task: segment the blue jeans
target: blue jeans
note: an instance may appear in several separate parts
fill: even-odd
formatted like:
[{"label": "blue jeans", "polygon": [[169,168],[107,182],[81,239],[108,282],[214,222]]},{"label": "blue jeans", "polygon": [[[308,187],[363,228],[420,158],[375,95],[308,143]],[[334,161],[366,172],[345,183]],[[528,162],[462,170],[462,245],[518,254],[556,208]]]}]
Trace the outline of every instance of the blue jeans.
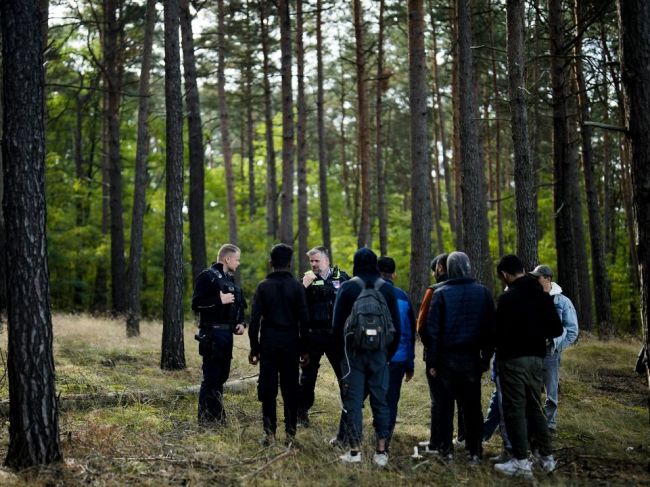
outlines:
[{"label": "blue jeans", "polygon": [[491,397],[490,403],[487,410],[486,417],[483,428],[483,443],[489,440],[495,431],[497,427],[499,428],[505,450],[510,451],[512,448],[506,432],[504,417],[502,409],[502,395],[498,375],[495,379],[495,389]]},{"label": "blue jeans", "polygon": [[555,431],[557,424],[558,394],[560,359],[560,352],[554,351],[545,356],[543,364],[544,372],[544,387],[546,391],[546,399],[544,407],[544,412],[547,419],[548,428]]},{"label": "blue jeans", "polygon": [[341,384],[341,392],[344,408],[347,412],[346,425],[351,448],[358,448],[361,442],[363,421],[362,408],[366,392],[370,395],[370,403],[373,414],[373,423],[377,439],[387,439],[389,435],[389,410],[386,398],[389,380],[389,373],[386,352],[380,351],[376,352],[360,352],[356,355],[349,355],[341,360],[342,375]]},{"label": "blue jeans", "polygon": [[389,384],[386,398],[389,410],[389,422],[388,426],[389,432],[389,436],[392,437],[397,417],[398,403],[400,398],[402,382],[407,369],[407,361],[402,362],[391,362],[389,365]]}]

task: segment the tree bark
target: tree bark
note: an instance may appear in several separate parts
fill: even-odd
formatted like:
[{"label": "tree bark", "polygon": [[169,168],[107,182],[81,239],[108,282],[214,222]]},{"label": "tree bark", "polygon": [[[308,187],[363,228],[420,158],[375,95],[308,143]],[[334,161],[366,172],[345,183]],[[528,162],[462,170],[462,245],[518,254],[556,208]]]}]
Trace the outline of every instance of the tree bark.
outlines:
[{"label": "tree bark", "polygon": [[525,270],[531,270],[538,264],[537,243],[537,218],[533,198],[536,194],[535,189],[534,173],[530,150],[527,109],[526,90],[524,76],[525,61],[524,48],[524,31],[525,5],[524,0],[508,0],[506,9],[507,15],[507,41],[510,103],[511,110],[512,136],[514,152],[514,166],[517,226],[517,254],[524,264]]},{"label": "tree bark", "polygon": [[322,14],[322,0],[317,0],[316,7],[316,35],[317,75],[317,121],[318,143],[319,173],[320,204],[323,245],[330,251],[330,260],[332,256],[329,205],[328,183],[327,179],[328,175],[328,153],[326,144],[324,94],[323,79],[324,81],[323,68]]},{"label": "tree bark", "polygon": [[578,310],[580,300],[575,250],[573,241],[574,235],[571,219],[571,209],[569,195],[571,188],[569,179],[570,165],[568,150],[568,115],[567,111],[568,83],[567,63],[565,53],[565,37],[564,24],[562,17],[562,0],[548,0],[549,16],[548,21],[550,32],[551,77],[553,97],[553,140],[554,186],[555,233],[557,257],[557,280],[562,285],[563,293],[572,300]]},{"label": "tree bark", "polygon": [[447,205],[449,222],[452,233],[457,233],[457,222],[455,209],[454,196],[452,185],[452,176],[448,160],[447,151],[448,149],[445,125],[445,121],[437,62],[436,57],[438,51],[437,44],[437,36],[435,19],[433,13],[433,8],[430,14],[433,33],[432,35],[433,45],[432,61],[433,79],[435,87],[435,92],[437,109],[436,111],[442,156],[442,169],[444,173],[446,201]]},{"label": "tree bark", "polygon": [[471,262],[476,278],[491,290],[493,286],[491,257],[489,251],[486,191],[483,163],[479,149],[479,139],[476,118],[477,113],[474,86],[474,75],[473,56],[471,50],[472,33],[471,14],[469,0],[458,0],[458,60],[459,90],[463,95],[460,99],[460,146],[462,166],[462,176],[461,180],[464,236],[463,247]]},{"label": "tree bark", "polygon": [[250,19],[250,12],[251,8],[249,0],[246,0],[246,21],[247,41],[246,45],[247,55],[247,59],[244,70],[245,82],[246,115],[247,148],[248,170],[248,179],[249,193],[248,197],[249,215],[250,221],[255,217],[257,210],[255,175],[254,146],[255,139],[253,115],[253,97],[252,93],[253,87],[253,78],[252,63],[254,62],[253,47],[256,42],[257,34],[253,29]]},{"label": "tree bark", "polygon": [[411,149],[411,249],[409,290],[411,301],[417,310],[425,290],[429,283],[429,263],[431,248],[432,214],[430,195],[430,175],[431,171],[428,148],[427,105],[426,58],[424,44],[424,0],[408,0],[409,64],[410,143]]},{"label": "tree bark", "polygon": [[[648,137],[650,130],[650,114],[647,109],[650,104],[650,53],[648,49],[650,42],[650,4],[642,0],[618,0],[619,21],[621,36],[621,70],[625,96],[626,126],[631,148],[632,182],[635,221],[636,241],[641,288],[641,321],[645,346],[646,359],[650,358],[650,335],[649,331],[650,319],[650,180],[650,141]],[[650,388],[650,369],[646,369],[646,373]]]},{"label": "tree bark", "polygon": [[232,152],[230,139],[229,120],[225,88],[225,9],[223,0],[218,0],[218,64],[217,75],[220,128],[222,143],[222,152],[223,156],[226,180],[227,198],[227,207],[229,227],[229,242],[236,245],[238,244],[238,235],[236,206],[234,184],[234,175],[232,161]]},{"label": "tree bark", "polygon": [[[0,331],[3,331],[2,321],[7,308],[6,279],[7,272],[6,249],[6,236],[4,212],[2,203],[4,191],[3,164],[2,150],[0,150]],[[0,95],[0,141],[3,140],[4,112],[4,101],[2,96]],[[4,61],[0,57],[0,94],[3,93],[4,87],[3,79],[4,77]],[[0,35],[0,54],[2,51],[3,47],[2,35]]]},{"label": "tree bark", "polygon": [[6,242],[7,272],[8,326],[8,373],[10,405],[9,445],[5,464],[17,470],[62,459],[59,441],[58,412],[55,389],[55,375],[52,345],[52,329],[49,298],[49,280],[47,259],[45,177],[44,78],[41,21],[41,13],[36,0],[6,0],[0,4],[0,20],[2,29],[3,99],[3,128],[2,151],[4,186],[3,207],[7,234],[11,236]]},{"label": "tree bark", "polygon": [[261,39],[263,58],[263,79],[265,118],[266,154],[267,171],[266,182],[267,231],[267,233],[274,241],[278,232],[277,188],[276,165],[273,128],[273,112],[272,93],[270,81],[270,72],[268,23],[267,9],[269,4],[268,0],[262,0],[259,2],[260,8],[260,21]]},{"label": "tree bark", "polygon": [[579,117],[581,124],[582,156],[583,168],[588,211],[592,264],[592,275],[595,294],[596,323],[599,335],[602,339],[608,339],[613,333],[613,327],[611,307],[611,296],[609,276],[606,267],[605,252],[601,224],[601,214],[598,199],[598,194],[592,146],[592,127],[587,123],[591,121],[591,111],[582,64],[582,35],[581,31],[584,21],[584,4],[579,0],[574,0],[574,10],[576,26],[579,32],[574,45],[575,57],[574,62],[576,86],[578,95]]},{"label": "tree bark", "polygon": [[364,37],[363,14],[360,0],[353,0],[354,25],[356,44],[356,74],[357,96],[357,126],[358,158],[360,169],[360,175],[361,185],[360,189],[361,205],[361,212],[357,246],[361,248],[368,245],[371,237],[370,232],[370,199],[371,195],[370,180],[370,158],[369,135],[368,105],[366,87],[366,66]]},{"label": "tree bark", "polygon": [[204,176],[205,170],[203,138],[200,104],[192,27],[192,19],[189,6],[189,0],[180,0],[180,21],[182,37],[182,43],[185,90],[185,99],[187,111],[189,166],[189,195],[188,208],[190,243],[193,280],[207,265],[205,226],[204,193]]},{"label": "tree bark", "polygon": [[150,86],[150,77],[153,41],[156,19],[156,0],[147,0],[144,29],[144,41],[142,49],[142,61],[139,85],[138,118],[138,129],[136,146],[135,177],[133,200],[133,206],[127,288],[128,288],[126,330],[127,336],[131,337],[140,336],[139,326],[141,310],[140,300],[141,292],[142,274],[141,265],[143,250],[143,236],[144,218],[146,203],[145,198],[148,179],[149,134],[148,125]]},{"label": "tree bark", "polygon": [[167,150],[166,155],[165,236],[164,255],[163,335],[162,340],[161,368],[168,370],[185,369],[183,325],[184,316],[183,297],[183,144],[182,136],[183,126],[179,39],[179,0],[166,0],[164,7],[165,71],[166,131]]},{"label": "tree bark", "polygon": [[290,0],[278,0],[278,14],[280,18],[281,44],[281,74],[283,123],[282,124],[282,181],[281,204],[280,240],[286,244],[293,245],[293,198],[294,190],[293,186],[294,174],[294,132],[293,109],[292,78],[292,56],[291,33]]},{"label": "tree bark", "polygon": [[376,91],[376,109],[375,113],[376,121],[376,142],[375,147],[376,155],[377,197],[377,210],[379,233],[380,255],[387,255],[388,238],[386,199],[386,189],[385,166],[383,159],[383,120],[382,115],[383,91],[387,88],[389,80],[387,73],[384,73],[384,31],[385,27],[384,18],[385,4],[384,0],[380,0],[379,11],[379,32],[377,42],[377,68]]},{"label": "tree bark", "polygon": [[[455,242],[456,249],[463,249],[464,235],[464,228],[462,202],[461,175],[460,121],[460,102],[459,73],[459,65],[458,42],[453,42],[452,54],[452,110],[453,132],[453,162],[455,201],[455,219],[456,223]],[[454,40],[458,40],[458,25],[457,2],[453,0],[453,14],[451,20],[451,25],[452,35]]]},{"label": "tree bark", "polygon": [[108,150],[110,201],[111,261],[111,282],[112,312],[116,315],[123,314],[126,310],[126,268],[123,216],[120,141],[120,110],[122,86],[123,54],[123,47],[120,42],[121,32],[123,28],[123,20],[117,18],[118,11],[122,10],[122,0],[104,0],[105,31],[103,48],[104,58],[105,89],[107,90],[107,102],[106,121],[108,133]]},{"label": "tree bark", "polygon": [[305,256],[308,250],[307,246],[309,230],[308,222],[307,179],[307,160],[306,149],[307,111],[305,94],[304,71],[303,19],[303,0],[296,0],[296,55],[298,84],[297,107],[297,139],[298,181],[298,265],[300,276],[309,269]]}]

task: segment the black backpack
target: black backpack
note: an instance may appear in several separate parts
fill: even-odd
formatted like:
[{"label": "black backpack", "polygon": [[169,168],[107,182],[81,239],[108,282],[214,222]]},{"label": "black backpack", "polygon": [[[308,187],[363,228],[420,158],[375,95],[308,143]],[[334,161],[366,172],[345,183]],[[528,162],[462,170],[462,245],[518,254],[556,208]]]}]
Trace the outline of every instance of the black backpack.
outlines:
[{"label": "black backpack", "polygon": [[345,323],[344,332],[346,347],[353,352],[360,352],[386,351],[388,346],[392,342],[395,332],[392,318],[385,299],[379,288],[386,282],[379,277],[370,288],[360,277],[353,277],[352,281],[361,288],[361,292],[354,303],[350,314]]}]

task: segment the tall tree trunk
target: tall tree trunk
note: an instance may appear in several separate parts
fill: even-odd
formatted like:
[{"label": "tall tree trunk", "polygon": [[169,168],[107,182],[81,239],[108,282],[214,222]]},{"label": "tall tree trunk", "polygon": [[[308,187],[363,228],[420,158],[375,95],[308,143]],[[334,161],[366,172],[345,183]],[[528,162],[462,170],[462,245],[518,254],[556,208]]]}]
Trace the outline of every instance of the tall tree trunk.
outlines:
[{"label": "tall tree trunk", "polygon": [[508,33],[507,40],[509,82],[509,92],[511,112],[513,145],[515,157],[514,166],[517,225],[517,254],[524,264],[525,269],[532,270],[538,262],[537,245],[537,217],[532,196],[536,195],[533,165],[530,153],[526,92],[524,76],[525,59],[524,52],[524,33],[525,5],[524,0],[507,0],[507,27]]},{"label": "tall tree trunk", "polygon": [[0,19],[2,31],[3,97],[3,129],[2,150],[4,189],[3,207],[7,234],[11,236],[6,243],[7,270],[8,328],[8,359],[7,368],[10,404],[9,444],[5,464],[12,468],[21,469],[60,460],[62,456],[59,443],[58,410],[55,389],[55,375],[52,344],[53,340],[49,298],[49,280],[47,258],[45,182],[44,75],[41,24],[41,15],[36,0],[6,0],[0,4]]},{"label": "tall tree trunk", "polygon": [[382,114],[383,92],[387,87],[389,80],[389,75],[384,72],[384,27],[385,29],[384,16],[385,4],[384,0],[380,0],[379,11],[379,32],[377,42],[377,69],[376,92],[376,142],[375,146],[376,154],[377,198],[377,210],[379,233],[380,255],[387,255],[388,238],[387,219],[386,199],[385,195],[386,191],[385,166],[383,159],[383,123]]},{"label": "tall tree trunk", "polygon": [[431,248],[432,214],[430,195],[430,176],[431,170],[428,150],[427,107],[426,57],[424,45],[424,0],[408,0],[409,64],[410,145],[411,153],[411,249],[409,290],[411,299],[417,309],[429,281],[429,263]]},{"label": "tall tree trunk", "polygon": [[[459,65],[458,42],[453,42],[452,69],[452,107],[453,129],[453,157],[455,214],[456,227],[455,238],[455,245],[457,250],[463,248],[464,236],[464,228],[462,202],[461,175],[461,158],[460,135],[460,106]],[[458,40],[458,17],[457,13],[456,0],[453,0],[453,14],[451,20],[452,34],[454,41]]]},{"label": "tall tree trunk", "polygon": [[[545,124],[540,109],[540,97],[537,95],[532,97],[534,102],[533,109],[533,120],[530,126],[530,135],[531,157],[534,174],[533,178],[534,184],[534,191],[531,198],[536,216],[538,213],[538,191],[540,179],[540,145],[543,137]],[[540,71],[540,62],[539,58],[542,54],[541,39],[544,27],[540,28],[541,20],[539,4],[539,0],[533,0],[532,8],[535,12],[535,26],[533,44],[533,54],[536,59],[530,70],[531,74],[531,85],[536,86]],[[541,236],[539,225],[535,230],[538,238]]]},{"label": "tall tree trunk", "polygon": [[133,198],[133,208],[128,273],[128,282],[126,332],[129,337],[140,336],[139,324],[141,311],[140,298],[141,294],[142,272],[141,265],[143,250],[143,236],[144,218],[146,203],[145,199],[148,173],[149,135],[148,125],[150,86],[150,77],[153,40],[156,18],[156,0],[147,0],[145,19],[144,41],[142,49],[142,61],[139,84],[138,127],[136,150],[134,191]]},{"label": "tall tree trunk", "polygon": [[460,145],[462,165],[462,198],[464,235],[463,247],[471,261],[476,278],[489,288],[493,287],[491,258],[489,251],[486,190],[483,163],[479,149],[479,138],[476,120],[477,109],[474,91],[474,75],[473,56],[471,50],[472,33],[471,14],[469,0],[458,0],[458,53],[459,89],[463,95],[460,100]]},{"label": "tall tree trunk", "polygon": [[606,266],[605,251],[600,220],[601,216],[598,199],[598,193],[591,141],[592,137],[592,128],[588,123],[591,119],[591,110],[582,65],[582,27],[584,23],[584,5],[581,0],[574,0],[574,7],[576,26],[579,33],[575,41],[575,58],[574,62],[579,108],[579,119],[581,123],[582,153],[583,168],[588,210],[592,264],[593,285],[595,290],[596,320],[599,336],[605,340],[613,334],[610,282]]},{"label": "tall tree trunk", "polygon": [[[6,234],[4,213],[2,204],[4,191],[3,164],[2,150],[0,150],[0,331],[3,331],[2,321],[4,315],[7,310],[6,278],[7,272],[6,249]],[[0,95],[0,140],[3,140],[4,110],[4,101],[2,96]],[[4,86],[3,82],[4,72],[4,61],[0,57],[0,94],[4,93]],[[0,35],[0,52],[2,52],[3,47],[2,35]]]},{"label": "tall tree trunk", "polygon": [[431,8],[430,15],[433,33],[432,34],[433,49],[432,56],[432,62],[433,80],[435,88],[436,105],[437,105],[436,113],[442,156],[442,169],[444,173],[446,201],[447,205],[449,222],[452,233],[457,233],[457,222],[455,209],[454,196],[452,189],[452,176],[448,160],[447,151],[448,150],[446,133],[444,112],[442,102],[442,96],[436,57],[438,50],[436,25],[433,8]]},{"label": "tall tree trunk", "polygon": [[188,210],[192,272],[193,280],[207,265],[205,226],[204,195],[204,155],[203,138],[199,95],[197,83],[197,76],[192,27],[192,19],[189,6],[189,0],[180,0],[180,20],[182,39],[183,62],[185,83],[185,98],[187,111],[189,162],[189,206]]},{"label": "tall tree trunk", "polygon": [[325,126],[324,90],[323,83],[324,78],[323,71],[323,52],[322,29],[322,0],[317,0],[316,7],[316,30],[317,80],[317,121],[318,143],[319,173],[320,205],[323,245],[330,251],[330,259],[332,259],[331,236],[330,226],[328,185],[327,181],[328,173],[328,156]]},{"label": "tall tree trunk", "polygon": [[122,0],[104,0],[105,29],[103,50],[104,56],[104,67],[107,95],[107,102],[106,121],[108,129],[108,146],[110,209],[111,255],[111,280],[112,312],[116,315],[123,314],[126,310],[126,269],[122,193],[121,157],[120,150],[120,110],[122,83],[123,47],[119,42],[123,25],[123,18],[118,20],[117,15],[122,8]]},{"label": "tall tree trunk", "polygon": [[307,179],[307,160],[306,149],[307,111],[305,95],[304,70],[303,20],[303,0],[296,0],[296,56],[298,81],[297,112],[298,117],[297,124],[298,195],[298,268],[301,275],[308,269],[307,261],[305,257],[308,250],[307,246],[309,230],[308,222]]},{"label": "tall tree trunk", "polygon": [[250,21],[250,12],[251,8],[249,0],[246,0],[246,29],[248,40],[246,45],[247,55],[247,60],[245,66],[245,82],[246,110],[247,144],[248,174],[249,192],[249,216],[252,221],[257,212],[254,151],[254,143],[253,100],[252,92],[253,80],[253,73],[252,68],[253,58],[253,39],[257,38],[257,33],[253,31],[252,25]]},{"label": "tall tree trunk", "polygon": [[283,123],[282,164],[282,180],[280,238],[281,242],[291,245],[293,244],[293,197],[294,191],[293,187],[294,175],[294,132],[293,109],[292,78],[292,56],[291,33],[290,0],[278,0],[278,14],[280,18],[281,42],[281,74]]},{"label": "tall tree trunk", "polygon": [[222,143],[222,149],[226,179],[228,220],[229,224],[229,239],[230,243],[237,245],[238,241],[238,235],[234,180],[234,175],[232,161],[232,154],[229,125],[229,117],[226,99],[225,84],[225,52],[226,48],[225,39],[225,9],[223,0],[218,0],[218,66],[217,75],[220,128]]},{"label": "tall tree trunk", "polygon": [[575,249],[573,241],[574,234],[571,219],[569,172],[570,161],[568,151],[569,140],[568,133],[568,118],[567,107],[568,85],[567,61],[565,55],[565,38],[564,23],[562,19],[562,0],[548,0],[549,15],[551,70],[551,79],[553,95],[553,140],[554,186],[555,233],[557,256],[557,278],[563,289],[563,293],[571,299],[579,310],[579,286],[578,282]]},{"label": "tall tree trunk", "polygon": [[166,0],[164,7],[165,71],[166,131],[166,175],[164,269],[163,325],[161,369],[176,370],[185,369],[184,341],[183,328],[184,323],[183,290],[183,145],[182,137],[183,127],[179,40],[179,0]]},{"label": "tall tree trunk", "polygon": [[[108,140],[108,128],[105,119],[102,125],[101,143],[102,147],[101,154],[101,170],[102,206],[101,229],[102,240],[106,241],[109,228],[110,211],[109,202],[109,179]],[[103,313],[107,311],[108,307],[108,299],[107,301],[108,289],[107,285],[108,277],[108,270],[104,256],[102,256],[98,259],[94,286],[93,309],[94,313]],[[102,112],[106,114],[108,96],[105,90],[102,95]]]},{"label": "tall tree trunk", "polygon": [[268,0],[262,0],[259,2],[260,8],[260,22],[261,38],[263,58],[263,75],[265,127],[267,162],[266,190],[267,224],[267,233],[274,241],[278,232],[277,189],[276,164],[274,142],[273,125],[272,92],[270,82],[270,71],[268,21],[267,9],[269,4]]},{"label": "tall tree trunk", "polygon": [[[621,74],[625,93],[626,115],[626,126],[631,148],[632,179],[637,253],[638,257],[641,288],[641,321],[645,346],[646,359],[650,358],[650,248],[650,141],[647,136],[650,131],[650,114],[647,109],[650,104],[650,54],[648,50],[650,43],[650,4],[642,0],[618,0],[618,5],[621,40]],[[650,387],[650,369],[646,369],[647,378]]]},{"label": "tall tree trunk", "polygon": [[[492,75],[493,95],[495,99],[495,175],[496,197],[497,229],[497,233],[498,251],[500,256],[504,255],[505,251],[503,228],[503,217],[501,195],[501,191],[502,183],[501,178],[503,170],[501,166],[501,126],[500,121],[501,117],[500,102],[500,94],[497,81],[497,73],[496,56],[492,55]],[[494,17],[489,27],[489,35],[490,45],[494,47],[494,37],[493,33]],[[490,9],[492,8],[490,2],[488,2]],[[523,23],[523,16],[520,21]],[[523,64],[521,69],[523,70]]]},{"label": "tall tree trunk", "polygon": [[358,152],[358,163],[360,167],[360,177],[361,217],[357,245],[360,248],[369,244],[371,236],[370,206],[371,189],[370,184],[370,159],[368,105],[366,87],[366,66],[364,37],[363,14],[360,0],[353,0],[354,25],[356,44],[356,74],[357,96],[357,130]]}]

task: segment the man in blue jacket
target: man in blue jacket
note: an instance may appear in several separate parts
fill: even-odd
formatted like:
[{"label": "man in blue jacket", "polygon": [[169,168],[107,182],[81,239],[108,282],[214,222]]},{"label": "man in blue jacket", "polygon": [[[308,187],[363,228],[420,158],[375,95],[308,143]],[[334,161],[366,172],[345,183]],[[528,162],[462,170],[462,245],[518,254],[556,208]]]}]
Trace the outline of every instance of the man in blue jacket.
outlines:
[{"label": "man in blue jacket", "polygon": [[345,322],[351,314],[356,300],[363,291],[355,278],[343,283],[337,295],[333,312],[333,335],[343,357],[341,362],[342,376],[340,383],[343,402],[343,412],[347,413],[346,422],[350,447],[350,451],[339,458],[346,463],[361,463],[360,447],[362,432],[362,408],[366,392],[370,395],[370,401],[377,442],[373,462],[377,465],[383,467],[387,465],[388,457],[386,450],[386,441],[389,436],[389,412],[386,398],[389,377],[388,362],[394,355],[400,342],[400,319],[397,303],[392,286],[382,280],[377,269],[377,255],[369,249],[361,248],[354,255],[353,275],[359,278],[366,287],[379,286],[378,290],[384,298],[394,329],[392,340],[382,349],[370,352],[352,350],[350,346],[351,337],[345,335]]},{"label": "man in blue jacket", "polygon": [[546,399],[544,409],[550,434],[555,433],[557,425],[558,393],[559,375],[561,352],[567,348],[576,341],[579,331],[576,311],[570,299],[562,294],[562,288],[556,283],[552,281],[553,273],[550,267],[545,265],[538,265],[530,274],[538,279],[544,290],[552,296],[555,307],[563,327],[562,335],[547,341],[547,348],[544,360],[544,384],[546,392]]},{"label": "man in blue jacket", "polygon": [[464,416],[466,447],[473,463],[479,463],[482,455],[482,429],[483,421],[481,403],[481,375],[488,367],[494,348],[494,304],[490,291],[472,278],[469,258],[463,252],[452,252],[447,259],[448,280],[433,293],[425,329],[421,334],[427,353],[426,360],[427,372],[434,380],[434,413],[431,422],[437,422],[440,445],[433,445],[447,461],[453,460],[453,446],[452,442],[453,426],[454,400],[458,401]]},{"label": "man in blue jacket", "polygon": [[392,437],[397,417],[398,404],[400,397],[402,382],[404,378],[408,383],[414,376],[415,320],[413,309],[407,293],[394,285],[396,267],[395,262],[391,257],[383,256],[378,259],[377,267],[381,276],[385,281],[393,286],[393,291],[397,300],[400,318],[401,330],[399,345],[389,364],[389,383],[387,395],[387,401],[389,409],[389,437],[387,441],[386,449],[388,450],[390,441]]}]

